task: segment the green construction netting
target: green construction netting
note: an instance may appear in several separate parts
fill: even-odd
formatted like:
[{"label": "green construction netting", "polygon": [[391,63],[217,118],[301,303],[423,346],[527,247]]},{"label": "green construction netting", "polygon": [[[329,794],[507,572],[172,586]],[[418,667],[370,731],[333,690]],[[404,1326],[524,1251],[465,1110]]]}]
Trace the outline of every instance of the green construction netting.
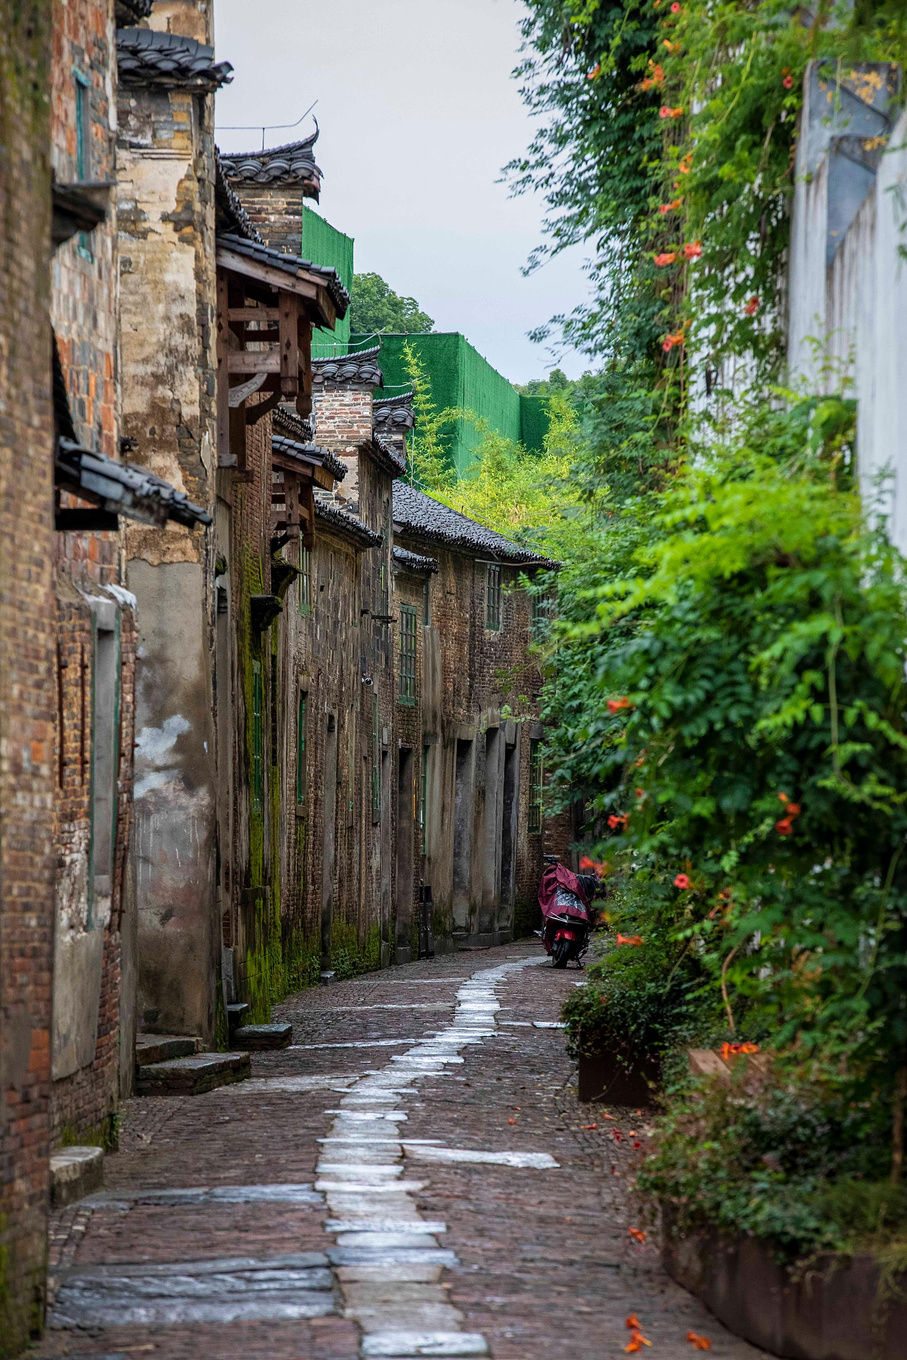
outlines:
[{"label": "green construction netting", "polygon": [[[460,333],[429,333],[408,335],[390,334],[382,336],[381,366],[384,376],[384,390],[375,396],[389,396],[409,388],[410,383],[403,356],[404,345],[408,342],[419,356],[429,375],[433,402],[437,410],[453,408],[471,411],[499,433],[515,442],[521,441],[527,449],[540,451],[548,422],[541,399],[523,398],[505,378],[493,368]],[[472,462],[482,436],[470,422],[460,419],[452,428],[447,438],[451,460],[459,475],[463,475]],[[365,338],[353,335],[354,345]]]},{"label": "green construction netting", "polygon": [[[303,212],[301,256],[316,264],[335,269],[348,292],[352,289],[354,270],[354,239],[337,230],[306,205]],[[350,339],[350,320],[348,315],[338,323],[334,331],[319,329],[313,333],[313,353],[315,357],[336,353],[345,353]]]}]

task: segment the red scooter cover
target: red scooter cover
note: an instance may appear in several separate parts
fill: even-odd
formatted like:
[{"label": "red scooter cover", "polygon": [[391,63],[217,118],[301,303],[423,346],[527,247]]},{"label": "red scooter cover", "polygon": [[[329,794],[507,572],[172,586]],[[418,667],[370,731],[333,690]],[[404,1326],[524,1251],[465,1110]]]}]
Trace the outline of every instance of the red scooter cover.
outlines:
[{"label": "red scooter cover", "polygon": [[[588,921],[590,917],[588,900],[577,876],[562,864],[546,865],[541,878],[538,897],[543,916],[546,920],[551,915],[580,915]],[[558,905],[557,900],[559,888],[575,894],[586,910],[580,912],[576,904],[568,905]]]}]

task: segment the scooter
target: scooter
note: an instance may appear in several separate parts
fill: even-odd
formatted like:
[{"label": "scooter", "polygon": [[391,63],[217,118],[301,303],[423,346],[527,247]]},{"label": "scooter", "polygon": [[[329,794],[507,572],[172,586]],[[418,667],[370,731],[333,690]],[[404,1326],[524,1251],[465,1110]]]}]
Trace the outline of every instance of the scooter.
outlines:
[{"label": "scooter", "polygon": [[537,930],[555,969],[565,969],[571,960],[575,960],[579,968],[583,969],[582,959],[587,951],[596,913],[592,905],[593,898],[601,888],[595,875],[577,875],[560,863],[555,856],[545,856],[545,866],[539,888],[539,901],[544,923],[542,931]]}]

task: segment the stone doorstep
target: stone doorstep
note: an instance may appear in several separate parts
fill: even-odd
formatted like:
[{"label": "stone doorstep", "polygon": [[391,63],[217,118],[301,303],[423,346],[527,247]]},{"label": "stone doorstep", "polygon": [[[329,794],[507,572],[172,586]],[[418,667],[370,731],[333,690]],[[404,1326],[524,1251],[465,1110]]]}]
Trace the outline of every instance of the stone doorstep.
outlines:
[{"label": "stone doorstep", "polygon": [[192,1055],[202,1050],[202,1041],[196,1037],[186,1036],[145,1034],[139,1034],[136,1039],[135,1052],[136,1067],[142,1067]]},{"label": "stone doorstep", "polygon": [[96,1192],[102,1188],[104,1154],[102,1148],[94,1146],[64,1148],[52,1154],[50,1160],[51,1202],[55,1208],[61,1208]]},{"label": "stone doorstep", "polygon": [[259,1051],[288,1048],[292,1040],[292,1025],[288,1023],[242,1025],[236,1028],[231,1035],[231,1044],[242,1051]]},{"label": "stone doorstep", "polygon": [[137,1074],[136,1095],[197,1095],[246,1079],[251,1073],[250,1055],[245,1052],[226,1053],[200,1053],[172,1060],[140,1067]]},{"label": "stone doorstep", "polygon": [[410,1360],[410,1357],[425,1356],[451,1357],[488,1355],[488,1347],[484,1337],[476,1333],[396,1331],[373,1332],[362,1340],[362,1357],[392,1357],[396,1360]]}]

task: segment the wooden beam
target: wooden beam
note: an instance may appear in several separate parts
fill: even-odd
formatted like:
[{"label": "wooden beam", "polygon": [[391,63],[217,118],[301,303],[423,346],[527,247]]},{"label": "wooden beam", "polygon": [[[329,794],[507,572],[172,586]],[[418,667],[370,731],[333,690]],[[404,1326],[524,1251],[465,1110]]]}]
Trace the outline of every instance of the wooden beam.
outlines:
[{"label": "wooden beam", "polygon": [[312,483],[303,483],[300,487],[299,508],[301,527],[302,545],[310,549],[314,548],[314,492]]},{"label": "wooden beam", "polygon": [[228,373],[237,374],[272,373],[279,374],[281,370],[281,357],[278,349],[273,348],[268,351],[238,351],[229,353],[226,360]]},{"label": "wooden beam", "polygon": [[218,467],[237,467],[237,456],[230,443],[230,421],[228,359],[230,349],[229,310],[229,282],[225,273],[218,271],[216,282],[216,355],[217,363],[216,386],[216,446]]},{"label": "wooden beam", "polygon": [[247,307],[230,307],[228,314],[229,322],[278,322],[280,314],[278,307]]},{"label": "wooden beam", "polygon": [[299,390],[300,347],[299,338],[301,308],[299,298],[283,292],[280,297],[279,342],[281,365],[281,391],[286,398],[294,398]]},{"label": "wooden beam", "polygon": [[313,404],[312,397],[312,367],[311,354],[312,326],[308,318],[300,313],[298,333],[298,337],[301,360],[301,386],[296,398],[296,411],[303,418],[307,418],[311,413]]},{"label": "wooden beam", "polygon": [[269,285],[277,290],[294,293],[318,305],[320,301],[319,294],[326,291],[323,284],[319,285],[312,275],[304,276],[299,273],[291,273],[278,267],[260,262],[234,252],[227,247],[218,244],[216,251],[216,261],[218,266],[244,277]]}]

